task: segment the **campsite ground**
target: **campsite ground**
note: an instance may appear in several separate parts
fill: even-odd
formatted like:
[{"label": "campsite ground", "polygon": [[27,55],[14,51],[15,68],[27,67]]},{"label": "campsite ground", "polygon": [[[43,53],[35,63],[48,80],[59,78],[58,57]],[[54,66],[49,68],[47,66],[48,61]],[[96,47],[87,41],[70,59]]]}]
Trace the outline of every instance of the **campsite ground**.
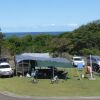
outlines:
[{"label": "campsite ground", "polygon": [[1,92],[5,91],[20,95],[37,96],[48,96],[46,97],[53,96],[58,96],[56,97],[63,96],[100,96],[100,77],[98,76],[93,76],[97,79],[95,80],[89,80],[87,79],[77,80],[77,77],[73,77],[75,73],[75,69],[68,69],[69,73],[69,78],[68,80],[64,80],[60,79],[57,85],[55,82],[55,84],[51,84],[51,83],[50,79],[39,79],[39,80],[38,84],[34,84],[33,85],[32,80],[31,78],[23,77],[4,78],[0,78],[0,90]]}]

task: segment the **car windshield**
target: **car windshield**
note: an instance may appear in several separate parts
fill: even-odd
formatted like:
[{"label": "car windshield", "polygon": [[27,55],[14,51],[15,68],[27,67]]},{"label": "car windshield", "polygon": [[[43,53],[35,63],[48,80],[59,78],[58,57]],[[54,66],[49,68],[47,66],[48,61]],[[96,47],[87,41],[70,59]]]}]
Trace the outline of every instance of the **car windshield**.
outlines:
[{"label": "car windshield", "polygon": [[72,58],[76,61],[81,61],[83,59],[81,58]]},{"label": "car windshield", "polygon": [[10,66],[8,65],[0,65],[0,69],[3,68],[10,68]]}]

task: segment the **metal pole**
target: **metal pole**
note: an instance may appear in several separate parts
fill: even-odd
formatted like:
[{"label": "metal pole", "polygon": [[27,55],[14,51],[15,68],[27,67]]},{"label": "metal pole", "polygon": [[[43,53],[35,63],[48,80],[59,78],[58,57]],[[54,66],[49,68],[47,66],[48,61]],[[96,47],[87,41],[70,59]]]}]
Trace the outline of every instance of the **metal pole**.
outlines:
[{"label": "metal pole", "polygon": [[54,77],[54,66],[53,68],[53,79]]},{"label": "metal pole", "polygon": [[23,73],[22,71],[24,77],[24,71],[23,60],[22,62],[22,67]]},{"label": "metal pole", "polygon": [[90,56],[90,65],[91,69],[90,74],[91,74],[90,77],[93,78],[92,69],[92,65],[91,54]]},{"label": "metal pole", "polygon": [[15,66],[15,70],[16,72],[15,73],[17,77],[17,67],[19,67],[19,64],[17,64]]},{"label": "metal pole", "polygon": [[30,59],[29,61],[28,72],[29,74],[31,64],[30,63]]}]

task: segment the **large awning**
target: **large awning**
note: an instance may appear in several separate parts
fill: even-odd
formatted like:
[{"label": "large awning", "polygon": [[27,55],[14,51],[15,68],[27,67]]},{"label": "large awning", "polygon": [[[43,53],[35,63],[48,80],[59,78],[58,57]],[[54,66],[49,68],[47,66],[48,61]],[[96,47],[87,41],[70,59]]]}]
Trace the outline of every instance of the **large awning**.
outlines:
[{"label": "large awning", "polygon": [[51,66],[58,67],[63,67],[68,68],[72,67],[72,65],[70,61],[64,58],[58,58],[44,57],[38,57],[40,56],[37,57],[33,55],[27,55],[29,54],[25,55],[26,54],[22,55],[17,55],[15,56],[15,60],[16,64],[20,63],[20,62],[28,60],[31,61],[36,61],[37,65],[36,63],[36,67],[47,67]]}]

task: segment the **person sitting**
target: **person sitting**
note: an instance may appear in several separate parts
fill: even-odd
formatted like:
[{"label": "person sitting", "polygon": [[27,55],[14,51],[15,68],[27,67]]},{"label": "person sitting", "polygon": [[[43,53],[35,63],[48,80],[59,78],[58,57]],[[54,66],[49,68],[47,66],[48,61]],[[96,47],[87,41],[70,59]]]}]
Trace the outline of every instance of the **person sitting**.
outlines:
[{"label": "person sitting", "polygon": [[88,62],[87,67],[87,72],[88,74],[92,73],[92,68],[90,64]]},{"label": "person sitting", "polygon": [[92,73],[93,73],[91,64],[89,63],[87,63],[87,67],[85,68],[87,68],[87,72],[85,73],[89,74],[89,77],[92,78]]}]

